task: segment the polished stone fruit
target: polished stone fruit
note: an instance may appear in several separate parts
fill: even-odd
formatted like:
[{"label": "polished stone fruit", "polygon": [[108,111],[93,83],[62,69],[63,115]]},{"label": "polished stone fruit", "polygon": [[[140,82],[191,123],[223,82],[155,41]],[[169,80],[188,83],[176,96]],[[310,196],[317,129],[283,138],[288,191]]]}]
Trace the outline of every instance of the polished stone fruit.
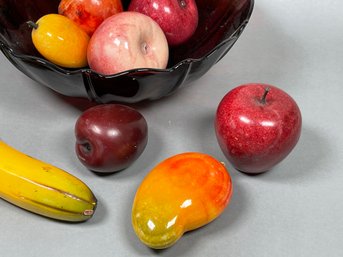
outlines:
[{"label": "polished stone fruit", "polygon": [[76,23],[62,15],[52,13],[42,16],[35,24],[32,20],[27,23],[32,27],[32,40],[34,45],[40,54],[46,59],[57,65],[68,68],[79,68],[87,66],[87,49],[89,41],[89,37],[86,32],[81,29]]},{"label": "polished stone fruit", "polygon": [[169,247],[175,243],[185,232],[196,229],[207,224],[216,218],[222,213],[229,202],[232,194],[232,185],[231,178],[223,163],[206,154],[193,152],[177,154],[165,160],[151,170],[142,182],[137,191],[134,200],[132,210],[132,223],[134,230],[141,241],[148,246],[155,249],[161,249]]},{"label": "polished stone fruit", "polygon": [[76,23],[91,36],[99,25],[107,18],[118,13],[123,11],[121,0],[66,0],[61,0],[61,1],[58,7],[58,13],[63,15],[74,21]]},{"label": "polished stone fruit", "polygon": [[148,130],[147,123],[143,115],[134,108],[119,104],[103,104],[89,108],[80,115],[75,124],[75,133],[76,141],[75,148],[77,156],[83,165],[93,171],[100,173],[113,173],[124,169],[130,166],[143,152],[146,146],[148,138]]},{"label": "polished stone fruit", "polygon": [[198,25],[198,11],[196,1],[192,0],[131,0],[128,10],[133,11],[139,12],[149,16],[157,22],[164,32],[170,46],[175,46],[180,45],[186,42],[194,33]]},{"label": "polished stone fruit", "polygon": [[168,62],[169,50],[167,40],[162,30],[154,20],[147,16],[137,12],[131,12],[125,11],[112,16],[106,19],[96,30],[92,36],[88,46],[87,55],[89,65],[91,69],[101,74],[110,75],[132,69],[141,68],[153,68],[162,69],[166,68]]},{"label": "polished stone fruit", "polygon": [[215,128],[216,134],[220,147],[227,158],[237,170],[247,173],[251,173],[255,174],[264,172],[269,170],[282,161],[290,153],[297,143],[300,137],[302,120],[300,110],[297,104],[291,96],[281,89],[271,85],[261,84],[247,84],[236,87],[226,94],[221,101],[218,106],[215,119]]}]

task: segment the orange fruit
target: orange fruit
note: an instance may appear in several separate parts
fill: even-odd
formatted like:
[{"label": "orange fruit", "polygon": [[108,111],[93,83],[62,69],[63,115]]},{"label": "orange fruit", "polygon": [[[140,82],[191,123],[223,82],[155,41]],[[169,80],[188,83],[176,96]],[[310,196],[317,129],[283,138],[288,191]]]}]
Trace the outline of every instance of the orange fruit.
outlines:
[{"label": "orange fruit", "polygon": [[68,68],[80,68],[87,65],[87,50],[89,39],[90,39],[87,33],[80,28],[76,23],[64,16],[59,14],[48,14],[41,17],[36,23],[32,22],[27,23],[33,28],[31,35],[34,46],[41,55],[48,60],[57,65]]}]

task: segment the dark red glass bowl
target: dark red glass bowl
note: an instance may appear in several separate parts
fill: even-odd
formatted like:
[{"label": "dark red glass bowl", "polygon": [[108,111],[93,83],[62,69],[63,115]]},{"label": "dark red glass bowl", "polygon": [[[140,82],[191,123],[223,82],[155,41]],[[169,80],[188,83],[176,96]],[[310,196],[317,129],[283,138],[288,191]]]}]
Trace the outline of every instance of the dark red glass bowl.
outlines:
[{"label": "dark red glass bowl", "polygon": [[[21,71],[35,81],[44,85],[61,94],[66,96],[87,98],[100,103],[117,102],[135,103],[144,100],[157,99],[169,95],[179,88],[195,80],[204,74],[227,53],[237,40],[247,24],[253,10],[254,0],[196,0],[199,12],[199,22],[197,30],[189,41],[181,46],[170,49],[170,57],[167,69],[134,69],[111,75],[101,75],[88,68],[76,69],[68,69],[62,68],[44,59],[35,49],[31,40],[31,30],[25,22],[29,20],[35,21],[45,14],[50,13],[57,13],[57,8],[60,0],[0,0],[0,48],[4,55]],[[130,1],[122,0],[125,9]]]}]

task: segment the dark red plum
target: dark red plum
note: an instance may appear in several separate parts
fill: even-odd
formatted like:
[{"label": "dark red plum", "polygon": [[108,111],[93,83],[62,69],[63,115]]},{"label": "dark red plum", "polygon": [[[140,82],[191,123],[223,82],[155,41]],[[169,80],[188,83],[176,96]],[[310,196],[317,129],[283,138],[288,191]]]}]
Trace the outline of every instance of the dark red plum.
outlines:
[{"label": "dark red plum", "polygon": [[128,167],[141,155],[145,148],[148,140],[148,130],[147,123],[142,114],[133,108],[119,104],[103,104],[89,108],[80,115],[75,125],[75,132],[76,142],[75,149],[77,156],[83,165],[94,172],[105,173],[113,173],[124,169]]}]

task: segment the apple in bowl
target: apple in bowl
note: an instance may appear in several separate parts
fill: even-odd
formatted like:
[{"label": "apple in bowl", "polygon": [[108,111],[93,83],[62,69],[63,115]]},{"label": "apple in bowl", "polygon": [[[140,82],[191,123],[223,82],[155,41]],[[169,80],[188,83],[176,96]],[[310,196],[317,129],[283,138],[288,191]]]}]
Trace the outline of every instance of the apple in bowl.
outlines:
[{"label": "apple in bowl", "polygon": [[199,18],[198,15],[197,3],[193,0],[132,0],[128,8],[129,11],[134,11],[142,13],[149,16],[157,22],[160,26],[164,32],[167,38],[168,42],[170,46],[175,46],[180,45],[186,42],[194,33],[197,27]]},{"label": "apple in bowl", "polygon": [[106,75],[115,74],[120,72],[137,68],[150,68],[163,69],[167,67],[169,52],[168,43],[163,31],[155,21],[148,16],[137,12],[132,12],[126,11],[114,15],[108,18],[96,29],[91,38],[88,46],[87,55],[88,63],[91,69],[99,73]]}]

